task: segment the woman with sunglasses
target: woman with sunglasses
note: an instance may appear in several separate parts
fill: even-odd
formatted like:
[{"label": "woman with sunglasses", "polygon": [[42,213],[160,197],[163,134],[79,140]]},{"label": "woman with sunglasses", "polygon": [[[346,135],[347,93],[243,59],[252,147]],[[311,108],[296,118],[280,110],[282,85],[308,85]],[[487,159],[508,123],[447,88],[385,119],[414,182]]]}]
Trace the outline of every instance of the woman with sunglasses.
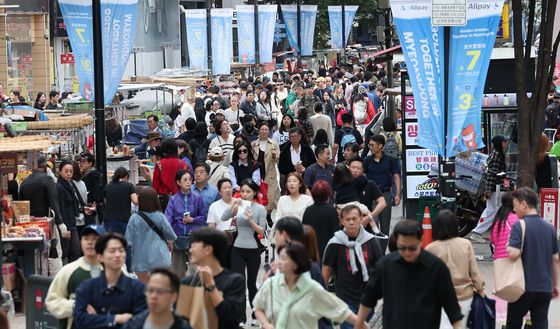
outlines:
[{"label": "woman with sunglasses", "polygon": [[260,169],[260,165],[253,158],[250,144],[245,141],[242,141],[234,146],[234,150],[231,163],[229,165],[230,177],[234,190],[235,191],[239,191],[241,186],[237,184],[248,178],[253,180],[258,185],[260,185],[261,178]]},{"label": "woman with sunglasses", "polygon": [[[261,255],[259,246],[257,242],[257,234],[263,234],[266,228],[267,223],[266,218],[267,214],[265,208],[256,202],[257,195],[259,191],[259,186],[252,179],[248,178],[241,182],[240,189],[241,199],[236,199],[231,207],[225,210],[221,218],[222,221],[227,221],[233,217],[235,225],[237,229],[237,236],[233,244],[231,255],[231,260],[232,270],[245,276],[246,269],[247,271],[246,279],[249,293],[249,299],[252,308],[252,302],[257,292],[256,282],[261,260]],[[240,315],[241,320],[240,327],[244,327],[246,320],[246,311],[244,307]],[[257,323],[253,317],[253,324]]]}]

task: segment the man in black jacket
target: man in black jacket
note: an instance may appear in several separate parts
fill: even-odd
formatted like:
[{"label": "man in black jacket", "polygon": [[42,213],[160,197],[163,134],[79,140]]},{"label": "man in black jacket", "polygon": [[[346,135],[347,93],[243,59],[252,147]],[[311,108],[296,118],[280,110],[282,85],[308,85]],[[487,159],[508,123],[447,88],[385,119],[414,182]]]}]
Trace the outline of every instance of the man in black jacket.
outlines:
[{"label": "man in black jacket", "polygon": [[151,271],[149,280],[146,289],[146,295],[148,310],[136,315],[125,324],[124,329],[162,328],[163,327],[171,329],[190,329],[191,327],[186,319],[174,313],[173,306],[177,301],[180,283],[178,277],[172,272],[166,269],[161,268]]},{"label": "man in black jacket", "polygon": [[[92,206],[96,203],[97,223],[103,223],[103,217],[104,203],[103,194],[104,188],[102,180],[102,174],[94,168],[95,158],[93,154],[89,153],[83,153],[79,161],[79,166],[82,173],[82,179],[86,186],[88,192],[87,199],[87,205]],[[91,215],[87,215],[85,219],[86,225],[96,223],[95,213]]]},{"label": "man in black jacket", "polygon": [[69,233],[66,226],[63,222],[63,218],[59,208],[56,184],[52,178],[46,174],[47,166],[47,160],[44,156],[40,156],[37,161],[37,169],[33,170],[32,174],[23,181],[20,188],[19,195],[20,200],[26,200],[30,201],[30,215],[36,217],[45,217],[49,216],[49,209],[53,209],[55,216],[55,222],[60,231],[62,237],[68,237]]},{"label": "man in black jacket", "polygon": [[313,150],[306,144],[302,142],[302,136],[300,128],[295,127],[290,129],[289,134],[289,138],[290,144],[285,144],[281,152],[278,165],[280,174],[287,175],[292,172],[296,172],[301,175],[302,175],[305,169],[315,163],[317,162]]}]

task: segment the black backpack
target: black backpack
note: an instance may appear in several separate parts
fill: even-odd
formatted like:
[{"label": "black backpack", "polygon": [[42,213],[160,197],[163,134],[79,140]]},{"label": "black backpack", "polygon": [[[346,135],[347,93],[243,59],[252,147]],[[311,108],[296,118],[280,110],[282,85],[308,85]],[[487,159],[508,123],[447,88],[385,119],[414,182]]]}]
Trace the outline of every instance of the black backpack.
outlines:
[{"label": "black backpack", "polygon": [[557,129],[560,123],[559,114],[559,106],[555,103],[551,103],[553,104],[548,105],[546,109],[545,108],[546,126],[548,128]]},{"label": "black backpack", "polygon": [[206,161],[207,157],[207,150],[204,146],[199,144],[194,138],[191,142],[193,143],[195,147],[193,157],[194,155],[194,164],[200,163],[204,163]]}]

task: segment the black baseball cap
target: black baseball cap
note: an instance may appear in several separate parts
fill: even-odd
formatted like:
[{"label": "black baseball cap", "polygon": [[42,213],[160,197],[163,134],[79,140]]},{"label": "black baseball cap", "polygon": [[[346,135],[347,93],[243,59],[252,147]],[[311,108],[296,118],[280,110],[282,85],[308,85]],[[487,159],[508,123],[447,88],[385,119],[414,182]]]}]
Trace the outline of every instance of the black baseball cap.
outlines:
[{"label": "black baseball cap", "polygon": [[106,234],[107,232],[105,228],[101,225],[97,224],[90,224],[86,226],[85,226],[83,230],[82,231],[82,236],[84,236],[93,233],[99,236],[100,237]]}]

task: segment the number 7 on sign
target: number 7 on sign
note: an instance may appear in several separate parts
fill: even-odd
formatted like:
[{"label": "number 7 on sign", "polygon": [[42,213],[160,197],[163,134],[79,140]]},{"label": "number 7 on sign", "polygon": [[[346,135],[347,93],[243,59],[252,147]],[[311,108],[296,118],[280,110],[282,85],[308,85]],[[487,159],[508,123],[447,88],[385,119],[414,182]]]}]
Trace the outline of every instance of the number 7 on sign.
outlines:
[{"label": "number 7 on sign", "polygon": [[467,70],[472,70],[476,64],[480,56],[481,52],[481,50],[470,50],[468,51],[467,52],[467,56],[473,56],[468,66]]},{"label": "number 7 on sign", "polygon": [[85,29],[86,28],[75,28],[75,30],[81,42],[84,43],[86,42],[84,37]]}]

